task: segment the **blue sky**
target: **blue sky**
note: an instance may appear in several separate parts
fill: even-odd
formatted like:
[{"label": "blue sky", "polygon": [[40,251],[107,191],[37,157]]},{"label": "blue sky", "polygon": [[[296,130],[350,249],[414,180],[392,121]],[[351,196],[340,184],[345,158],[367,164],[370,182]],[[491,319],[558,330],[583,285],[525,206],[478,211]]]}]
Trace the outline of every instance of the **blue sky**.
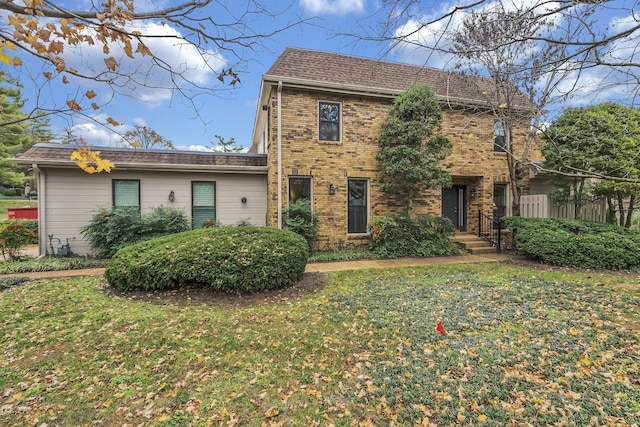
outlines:
[{"label": "blue sky", "polygon": [[[218,134],[227,140],[233,137],[242,146],[249,148],[262,76],[287,46],[314,49],[442,68],[453,67],[454,59],[410,44],[392,47],[384,42],[367,42],[339,34],[362,33],[365,25],[376,27],[384,17],[375,13],[381,8],[377,0],[299,0],[289,1],[269,0],[266,4],[276,17],[264,15],[249,17],[246,23],[254,31],[269,31],[303,19],[308,21],[264,40],[264,46],[256,46],[254,50],[236,50],[238,54],[249,61],[239,68],[241,83],[232,88],[218,85],[215,73],[204,69],[188,49],[172,46],[160,39],[148,47],[169,62],[186,67],[190,79],[212,89],[196,97],[193,104],[165,90],[146,90],[143,86],[127,84],[115,98],[101,85],[84,83],[63,85],[57,79],[44,84],[40,75],[42,71],[34,62],[28,61],[17,70],[30,106],[38,102],[42,105],[50,105],[61,100],[73,98],[87,90],[96,90],[98,100],[107,107],[96,112],[94,118],[103,122],[108,116],[122,124],[116,128],[108,128],[81,117],[53,118],[51,122],[54,133],[62,132],[63,128],[73,128],[74,133],[93,145],[118,145],[117,133],[123,133],[133,125],[147,125],[182,149],[206,149]],[[608,86],[605,92],[595,90],[605,88],[604,82],[619,78],[609,71],[595,70],[581,76],[583,85],[571,102],[577,104],[600,102],[629,92],[629,88],[622,85]],[[450,10],[452,6],[463,4],[467,0],[454,2],[432,0],[424,1],[399,20],[398,27],[389,31],[400,33],[417,29],[419,24]],[[79,46],[75,51],[69,49],[66,53],[68,63],[80,69],[84,67],[100,68],[103,58],[100,47]],[[631,24],[629,11],[635,2],[628,0],[613,2],[617,7],[598,17],[598,25],[619,28]],[[446,48],[446,38],[441,37],[445,23],[437,23],[421,29],[412,37],[422,45],[439,44]],[[225,51],[212,51],[212,63],[227,66],[235,63],[236,58]],[[172,4],[170,0],[136,0],[136,7],[147,10]],[[133,61],[121,60],[122,70],[146,69],[145,58]],[[165,34],[178,30],[158,23],[147,23],[145,30]],[[167,76],[145,71],[144,78],[160,85]],[[87,0],[67,1],[63,2],[70,10],[86,8]],[[624,40],[615,48],[621,53],[638,47],[631,40],[626,45]],[[459,14],[449,23],[451,28],[456,28],[463,16]],[[214,1],[211,16],[219,14]],[[517,0],[529,4],[534,0]],[[487,1],[485,7],[494,3]],[[226,2],[234,5],[240,2]]]}]

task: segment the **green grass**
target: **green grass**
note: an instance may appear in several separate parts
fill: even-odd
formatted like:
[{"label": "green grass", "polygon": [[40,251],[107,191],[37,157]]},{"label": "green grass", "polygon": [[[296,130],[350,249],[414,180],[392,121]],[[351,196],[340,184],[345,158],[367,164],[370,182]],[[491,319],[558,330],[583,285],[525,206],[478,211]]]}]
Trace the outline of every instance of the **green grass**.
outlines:
[{"label": "green grass", "polygon": [[[0,322],[3,326],[0,342],[0,425],[49,425],[120,424],[171,426],[204,425],[240,425],[244,426],[371,425],[629,425],[640,423],[640,335],[638,324],[640,294],[636,277],[610,274],[548,272],[497,264],[479,264],[381,270],[361,270],[331,274],[329,285],[318,293],[249,307],[157,305],[105,295],[101,278],[30,282],[0,292]],[[441,319],[448,334],[440,335],[434,328]]]},{"label": "green grass", "polygon": [[18,197],[14,198],[4,198],[0,199],[0,220],[8,219],[7,208],[10,207],[36,206],[38,204],[37,200],[29,200],[23,197]]}]

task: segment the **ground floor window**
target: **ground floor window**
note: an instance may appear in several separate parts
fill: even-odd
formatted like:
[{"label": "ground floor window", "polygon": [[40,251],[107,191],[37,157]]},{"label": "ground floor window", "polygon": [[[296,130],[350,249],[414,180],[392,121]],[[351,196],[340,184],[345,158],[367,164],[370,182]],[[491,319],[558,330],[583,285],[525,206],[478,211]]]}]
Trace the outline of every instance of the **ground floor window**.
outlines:
[{"label": "ground floor window", "polygon": [[140,180],[132,180],[114,179],[112,181],[112,185],[113,207],[134,207],[140,210]]},{"label": "ground floor window", "polygon": [[368,199],[367,190],[368,184],[367,180],[355,179],[348,179],[348,233],[367,233],[368,213]]},{"label": "ground floor window", "polygon": [[192,228],[200,228],[216,221],[215,198],[215,182],[194,181],[192,184]]},{"label": "ground floor window", "polygon": [[298,200],[303,199],[311,200],[311,178],[305,177],[289,177],[289,202],[292,203]]},{"label": "ground floor window", "polygon": [[507,184],[494,184],[493,194],[494,210],[494,217],[498,218],[506,216],[507,210]]}]

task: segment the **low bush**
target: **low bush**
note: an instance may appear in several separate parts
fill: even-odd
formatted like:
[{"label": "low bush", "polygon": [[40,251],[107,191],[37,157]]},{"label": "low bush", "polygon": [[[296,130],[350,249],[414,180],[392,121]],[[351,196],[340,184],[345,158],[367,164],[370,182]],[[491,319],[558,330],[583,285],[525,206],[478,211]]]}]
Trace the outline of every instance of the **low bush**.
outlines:
[{"label": "low bush", "polygon": [[0,253],[4,259],[11,261],[18,257],[22,248],[33,241],[35,234],[34,232],[24,225],[17,221],[13,220],[14,221],[8,221],[1,225],[0,226]]},{"label": "low bush", "polygon": [[631,269],[640,267],[640,232],[632,231],[612,224],[566,219],[546,219],[518,218],[502,218],[503,223],[513,231],[515,244],[518,251],[541,261],[560,266],[610,270]]},{"label": "low bush", "polygon": [[141,241],[164,235],[182,232],[189,229],[189,221],[184,211],[172,207],[158,206],[149,214],[141,215],[137,208],[122,207],[103,209],[94,215],[89,223],[81,228],[81,232],[88,240],[92,249],[97,251],[100,256],[108,258],[114,255],[119,249]]},{"label": "low bush", "polygon": [[0,277],[0,291],[4,290],[17,285],[28,281],[29,279],[25,277]]},{"label": "low bush", "polygon": [[373,253],[381,257],[392,258],[406,256],[428,256],[449,255],[461,253],[461,249],[448,238],[455,232],[451,221],[444,217],[428,216],[419,217],[413,220],[406,215],[374,217],[368,225],[372,240],[370,248]]},{"label": "low bush", "polygon": [[317,239],[318,231],[318,222],[319,212],[313,210],[310,201],[307,199],[302,198],[290,204],[285,211],[285,229],[289,230],[298,234],[305,238],[311,250]]},{"label": "low bush", "polygon": [[20,219],[16,220],[10,219],[12,220],[0,220],[0,227],[3,227],[8,224],[13,223],[20,225],[31,232],[30,234],[31,238],[27,244],[38,244],[38,219]]},{"label": "low bush", "polygon": [[53,271],[72,270],[90,268],[106,267],[107,260],[103,259],[83,257],[74,256],[68,257],[56,257],[48,256],[40,258],[30,258],[16,262],[11,262],[0,263],[0,274],[21,273],[32,272]]},{"label": "low bush", "polygon": [[308,259],[308,246],[304,238],[290,231],[264,227],[248,226],[244,227],[223,227],[198,229],[145,241],[119,250],[106,266],[105,279],[120,290],[173,288],[192,283],[208,285],[216,289],[226,291],[248,291],[252,292],[285,287],[293,285],[303,273]]}]

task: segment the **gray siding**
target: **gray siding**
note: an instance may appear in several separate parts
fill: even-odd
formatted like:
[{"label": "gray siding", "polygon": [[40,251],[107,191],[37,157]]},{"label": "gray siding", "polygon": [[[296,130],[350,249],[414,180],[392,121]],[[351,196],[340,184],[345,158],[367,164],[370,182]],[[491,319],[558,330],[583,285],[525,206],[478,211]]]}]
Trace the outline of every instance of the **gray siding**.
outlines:
[{"label": "gray siding", "polygon": [[[266,174],[174,172],[124,171],[115,169],[109,174],[104,173],[89,175],[78,169],[41,167],[45,175],[40,177],[41,183],[45,185],[47,191],[41,192],[40,209],[40,250],[42,254],[49,246],[48,234],[52,234],[64,242],[69,237],[71,249],[75,254],[89,254],[91,249],[78,229],[88,223],[92,215],[103,207],[112,206],[112,179],[140,179],[140,186],[141,209],[144,214],[159,205],[171,206],[182,209],[191,218],[191,181],[216,181],[216,208],[217,220],[226,225],[232,225],[241,220],[249,220],[253,225],[266,226],[267,183]],[[168,200],[169,192],[174,190],[175,198],[174,203]],[[242,197],[246,197],[246,204],[241,202]]]}]

